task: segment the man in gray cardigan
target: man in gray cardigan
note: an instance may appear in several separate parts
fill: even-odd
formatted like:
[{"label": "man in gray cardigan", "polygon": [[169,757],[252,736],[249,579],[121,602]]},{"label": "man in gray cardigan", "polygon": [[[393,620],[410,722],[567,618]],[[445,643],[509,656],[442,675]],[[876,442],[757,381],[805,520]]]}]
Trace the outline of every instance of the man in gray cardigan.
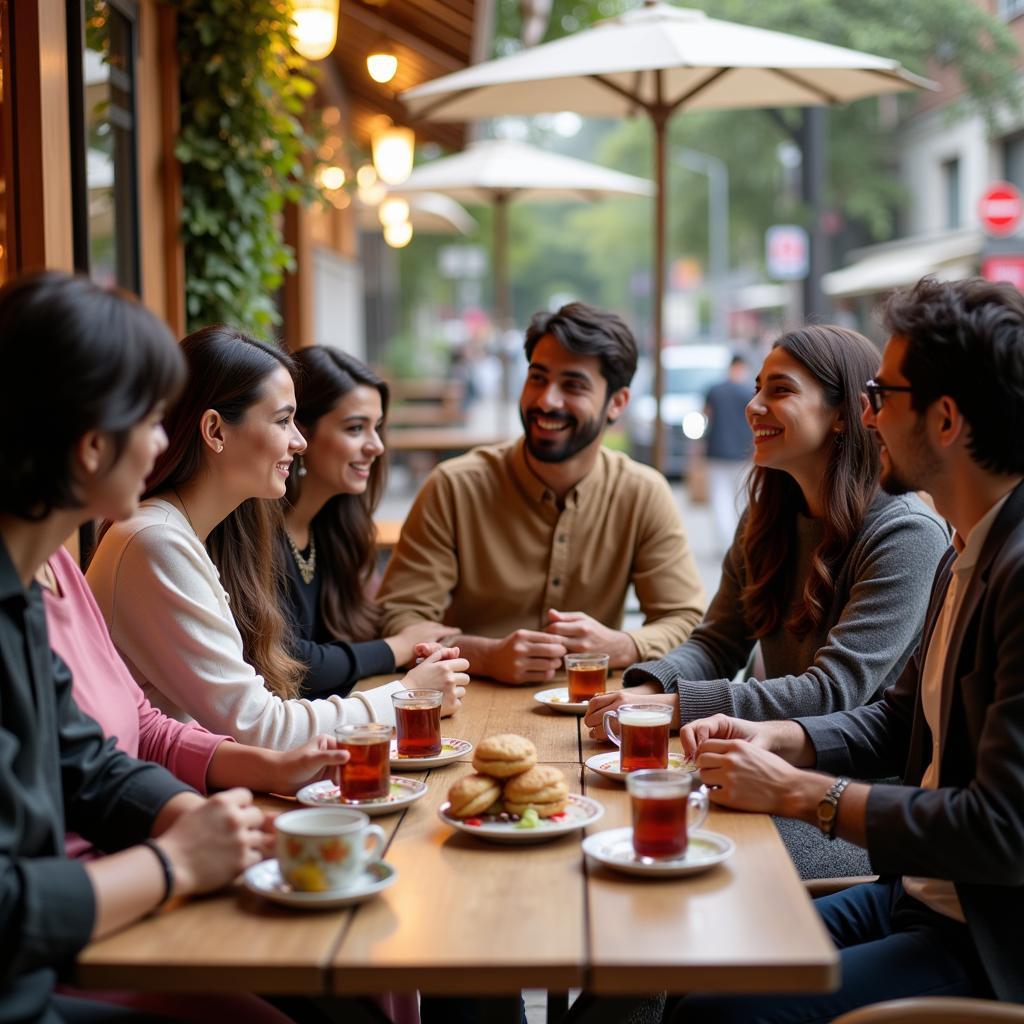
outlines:
[{"label": "man in gray cardigan", "polygon": [[[877,378],[865,386],[871,405],[864,415],[883,445],[883,486],[894,492],[925,489],[955,529],[954,545],[936,574],[920,648],[898,681],[874,704],[815,718],[755,723],[720,715],[692,722],[681,731],[683,749],[696,760],[716,804],[798,818],[866,848],[882,879],[817,901],[826,926],[841,951],[843,987],[829,997],[686,998],[680,1021],[820,1020],[875,1001],[918,995],[965,995],[1024,1001],[1024,549],[1024,298],[1014,287],[977,280],[944,283],[925,278],[912,291],[895,295],[885,310],[889,339]],[[903,770],[903,785],[867,785],[843,777],[877,778]]]}]

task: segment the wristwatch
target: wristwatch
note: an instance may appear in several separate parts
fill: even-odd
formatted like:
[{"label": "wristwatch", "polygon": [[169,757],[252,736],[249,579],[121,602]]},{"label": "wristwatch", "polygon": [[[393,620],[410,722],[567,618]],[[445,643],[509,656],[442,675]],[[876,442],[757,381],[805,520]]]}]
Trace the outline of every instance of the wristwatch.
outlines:
[{"label": "wristwatch", "polygon": [[850,782],[850,778],[838,777],[817,805],[817,822],[821,832],[831,840],[835,839],[835,825],[838,812],[839,801],[842,793]]}]

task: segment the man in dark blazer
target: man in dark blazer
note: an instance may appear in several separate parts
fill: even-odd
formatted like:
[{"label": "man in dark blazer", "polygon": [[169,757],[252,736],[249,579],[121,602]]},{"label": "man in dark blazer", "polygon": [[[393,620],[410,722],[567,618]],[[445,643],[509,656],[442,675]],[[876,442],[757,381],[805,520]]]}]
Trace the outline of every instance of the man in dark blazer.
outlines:
[{"label": "man in dark blazer", "polygon": [[[1024,297],[1009,285],[973,280],[943,283],[926,278],[910,291],[894,295],[885,310],[889,337],[877,379],[866,383],[865,423],[874,428],[882,450],[882,485],[892,493],[925,490],[955,531],[952,547],[937,571],[920,647],[900,679],[875,704],[822,717],[755,724],[720,716],[693,722],[681,731],[684,753],[695,757],[713,801],[729,807],[787,815],[865,847],[881,879],[816,901],[824,922],[841,952],[842,987],[832,995],[807,997],[687,998],[679,1021],[818,1021],[880,1000],[923,995],[983,996],[1024,1003]],[[878,778],[902,774],[903,785],[869,785],[846,778]]]}]

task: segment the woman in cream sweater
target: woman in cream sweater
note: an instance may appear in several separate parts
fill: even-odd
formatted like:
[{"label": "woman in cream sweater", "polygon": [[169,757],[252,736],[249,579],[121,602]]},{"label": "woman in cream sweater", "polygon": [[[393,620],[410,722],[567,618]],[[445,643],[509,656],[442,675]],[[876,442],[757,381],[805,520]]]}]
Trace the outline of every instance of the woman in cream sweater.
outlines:
[{"label": "woman in cream sweater", "polygon": [[138,512],[127,521],[112,525],[103,537],[87,575],[120,653],[153,704],[176,717],[190,716],[209,729],[258,746],[287,750],[342,724],[393,719],[390,694],[408,685],[445,691],[444,713],[451,714],[463,696],[468,664],[455,649],[421,649],[424,660],[403,679],[348,698],[299,699],[304,667],[288,653],[285,623],[277,601],[280,579],[279,506],[294,456],[305,449],[305,441],[294,425],[295,400],[291,360],[281,351],[225,326],[212,326],[193,333],[181,343],[190,374],[187,389],[166,418],[169,447],[157,463]]}]

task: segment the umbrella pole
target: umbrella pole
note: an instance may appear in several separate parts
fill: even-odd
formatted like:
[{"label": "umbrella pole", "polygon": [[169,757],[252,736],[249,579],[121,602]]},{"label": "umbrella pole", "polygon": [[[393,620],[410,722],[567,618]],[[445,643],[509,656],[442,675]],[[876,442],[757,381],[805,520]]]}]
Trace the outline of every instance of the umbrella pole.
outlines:
[{"label": "umbrella pole", "polygon": [[655,170],[656,192],[654,200],[654,237],[655,245],[653,267],[652,296],[652,315],[655,415],[653,458],[653,467],[663,473],[666,463],[666,432],[662,417],[663,377],[662,355],[663,341],[664,290],[666,274],[667,203],[666,198],[667,162],[667,132],[670,113],[668,109],[651,106],[648,110],[651,118],[655,137]]},{"label": "umbrella pole", "polygon": [[495,314],[499,358],[501,363],[501,407],[499,415],[499,429],[506,429],[507,412],[511,399],[511,388],[509,358],[505,345],[505,334],[509,326],[511,305],[508,269],[508,214],[509,194],[504,192],[496,192],[494,196],[493,257],[494,262]]}]

